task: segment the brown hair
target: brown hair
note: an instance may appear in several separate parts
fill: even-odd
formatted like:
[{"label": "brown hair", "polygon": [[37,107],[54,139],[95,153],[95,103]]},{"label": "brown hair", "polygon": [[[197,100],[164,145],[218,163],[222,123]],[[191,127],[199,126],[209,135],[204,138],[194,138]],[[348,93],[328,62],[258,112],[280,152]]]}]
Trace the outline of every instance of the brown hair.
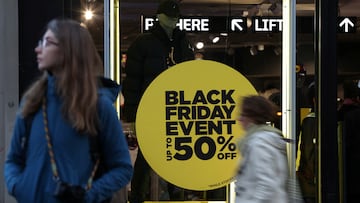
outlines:
[{"label": "brown hair", "polygon": [[277,108],[272,102],[262,96],[254,95],[252,95],[248,96],[242,97],[241,114],[251,119],[256,124],[264,124],[267,122],[274,122],[276,118],[276,114]]},{"label": "brown hair", "polygon": [[[56,91],[63,101],[62,108],[62,112],[65,118],[70,121],[75,129],[80,132],[85,132],[96,136],[97,114],[97,77],[102,73],[103,65],[92,38],[88,30],[77,22],[69,19],[54,19],[48,23],[46,28],[54,33],[59,42],[59,47],[62,51],[63,63],[62,68],[59,75],[56,75]],[[34,113],[40,108],[42,97],[44,96],[47,85],[47,72],[44,72],[40,79],[35,82],[25,94],[23,107],[21,113],[24,116]]]}]

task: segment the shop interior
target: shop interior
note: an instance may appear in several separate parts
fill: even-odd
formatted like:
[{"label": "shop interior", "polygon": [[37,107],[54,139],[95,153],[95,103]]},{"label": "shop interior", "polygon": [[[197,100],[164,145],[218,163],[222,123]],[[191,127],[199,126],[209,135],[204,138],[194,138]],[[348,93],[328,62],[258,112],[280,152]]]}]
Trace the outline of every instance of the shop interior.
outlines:
[{"label": "shop interior", "polygon": [[[217,0],[180,0],[181,14],[184,18],[189,17],[223,17],[229,21],[234,17],[243,17],[247,20],[248,32],[232,32],[229,27],[224,30],[209,32],[196,32],[188,31],[187,35],[195,50],[197,58],[217,61],[228,65],[246,76],[253,84],[258,91],[263,91],[269,83],[279,85],[281,74],[281,62],[282,40],[281,32],[274,31],[266,32],[255,32],[251,30],[251,21],[254,17],[273,18],[282,18],[282,0],[255,0],[237,1],[231,0],[227,1]],[[301,66],[306,73],[306,79],[311,81],[314,74],[314,32],[315,0],[298,0],[296,4],[297,25],[296,60],[297,65]],[[119,7],[120,48],[122,55],[122,62],[126,61],[126,51],[129,46],[142,31],[143,17],[152,17],[156,14],[156,10],[159,0],[119,0]],[[338,75],[339,81],[359,78],[359,62],[355,60],[359,50],[351,48],[360,42],[360,33],[339,31],[338,36]],[[88,9],[94,12],[92,18],[87,20],[80,12],[78,18],[82,19],[92,32],[97,43],[99,51],[103,51],[104,26],[103,11],[105,2],[97,0],[81,1],[79,7]],[[360,2],[355,0],[339,0],[339,11],[338,16],[355,17],[360,16]],[[354,25],[355,30],[359,29],[360,22]]]}]

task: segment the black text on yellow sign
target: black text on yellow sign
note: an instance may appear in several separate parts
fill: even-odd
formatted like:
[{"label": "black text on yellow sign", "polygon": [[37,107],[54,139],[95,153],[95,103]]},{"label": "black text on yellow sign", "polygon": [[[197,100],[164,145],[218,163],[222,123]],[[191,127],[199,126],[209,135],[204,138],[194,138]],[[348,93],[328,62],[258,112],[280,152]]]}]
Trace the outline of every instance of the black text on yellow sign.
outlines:
[{"label": "black text on yellow sign", "polygon": [[[237,154],[235,151],[237,149],[232,136],[223,136],[223,134],[227,135],[231,135],[236,121],[231,118],[236,105],[233,95],[235,90],[211,90],[207,92],[200,90],[196,91],[194,96],[190,99],[186,99],[185,91],[166,91],[165,94],[166,111],[165,109],[166,125],[166,135],[167,161],[175,160],[188,160],[194,156],[202,160],[207,160],[211,159],[215,156],[219,159],[235,159]],[[198,137],[195,141],[190,135],[194,135]],[[222,145],[218,151],[217,144]],[[178,137],[178,135],[185,135],[185,137]],[[175,149],[174,155],[171,149]],[[190,147],[192,143],[195,147]]]},{"label": "black text on yellow sign", "polygon": [[236,147],[244,132],[237,121],[239,113],[240,97],[251,94],[257,94],[256,90],[247,79],[233,68],[217,62],[205,60],[195,60],[178,64],[161,73],[149,86],[141,99],[136,116],[136,131],[140,148],[146,160],[154,171],[167,181],[180,187],[193,190],[211,190],[227,185],[232,181],[241,158]]}]

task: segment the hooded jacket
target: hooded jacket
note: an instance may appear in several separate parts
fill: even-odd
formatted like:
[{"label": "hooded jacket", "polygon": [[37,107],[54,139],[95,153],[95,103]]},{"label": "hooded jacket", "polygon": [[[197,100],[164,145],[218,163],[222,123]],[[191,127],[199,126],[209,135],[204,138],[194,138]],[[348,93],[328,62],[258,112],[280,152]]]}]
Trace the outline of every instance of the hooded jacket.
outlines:
[{"label": "hooded jacket", "polygon": [[[60,202],[53,196],[57,183],[53,177],[47,143],[45,136],[42,107],[35,114],[32,122],[32,126],[28,137],[26,150],[22,146],[21,141],[26,132],[26,128],[25,119],[18,113],[16,119],[12,138],[5,165],[5,175],[6,185],[9,193],[14,196],[19,203],[26,203],[30,202],[37,203],[43,202],[50,203]],[[99,143],[104,163],[109,170],[93,182],[91,190],[86,191],[85,202],[90,203],[100,202],[112,196],[112,194],[128,184],[131,179],[133,171],[128,149],[121,125],[118,119],[116,111],[112,105],[120,90],[120,86],[105,80],[101,89],[99,89],[98,106],[99,128]],[[53,151],[60,180],[73,185],[79,185],[85,187],[93,169],[94,163],[91,157],[89,139],[87,135],[78,133],[62,115],[61,110],[62,99],[56,94],[55,85],[55,78],[52,76],[48,76],[48,86],[46,95],[47,99],[47,112],[49,133],[53,147]]]},{"label": "hooded jacket", "polygon": [[132,44],[129,48],[127,54],[127,60],[125,69],[126,75],[123,84],[123,94],[125,99],[124,108],[124,119],[128,122],[134,122],[135,120],[137,108],[141,98],[145,90],[154,79],[161,73],[169,67],[178,63],[194,59],[194,55],[192,47],[186,37],[186,33],[176,28],[174,30],[172,39],[169,39],[165,31],[157,21],[149,33],[145,33],[139,36]]},{"label": "hooded jacket", "polygon": [[281,132],[274,128],[263,125],[252,125],[245,136],[238,144],[242,157],[238,172],[236,176],[236,203],[285,203],[288,201],[286,191],[286,186],[289,172],[288,169],[286,151],[286,141],[282,139]]}]

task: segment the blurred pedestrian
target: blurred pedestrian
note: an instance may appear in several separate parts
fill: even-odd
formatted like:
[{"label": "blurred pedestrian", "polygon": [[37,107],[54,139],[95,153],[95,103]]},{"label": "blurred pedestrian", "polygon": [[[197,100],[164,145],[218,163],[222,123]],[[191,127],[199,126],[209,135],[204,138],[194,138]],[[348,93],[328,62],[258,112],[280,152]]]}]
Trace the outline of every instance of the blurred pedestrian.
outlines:
[{"label": "blurred pedestrian", "polygon": [[[109,199],[117,191],[128,184],[132,176],[132,167],[128,149],[122,127],[113,104],[120,90],[120,86],[111,80],[99,77],[103,70],[102,62],[90,34],[86,28],[79,23],[69,19],[54,19],[47,24],[46,31],[35,50],[39,69],[42,73],[41,77],[33,84],[23,97],[16,119],[13,133],[5,164],[5,178],[8,191],[19,203],[38,202],[77,202],[98,203]],[[100,169],[105,169],[99,175]]]},{"label": "blurred pedestrian", "polygon": [[239,141],[238,145],[242,158],[236,177],[236,203],[268,202],[269,203],[287,203],[288,199],[286,190],[289,174],[286,149],[286,142],[283,138],[281,131],[267,124],[273,122],[276,117],[276,106],[270,101],[262,96],[254,95],[242,97],[241,104],[240,115],[238,119],[242,127],[246,132],[245,136]]}]

